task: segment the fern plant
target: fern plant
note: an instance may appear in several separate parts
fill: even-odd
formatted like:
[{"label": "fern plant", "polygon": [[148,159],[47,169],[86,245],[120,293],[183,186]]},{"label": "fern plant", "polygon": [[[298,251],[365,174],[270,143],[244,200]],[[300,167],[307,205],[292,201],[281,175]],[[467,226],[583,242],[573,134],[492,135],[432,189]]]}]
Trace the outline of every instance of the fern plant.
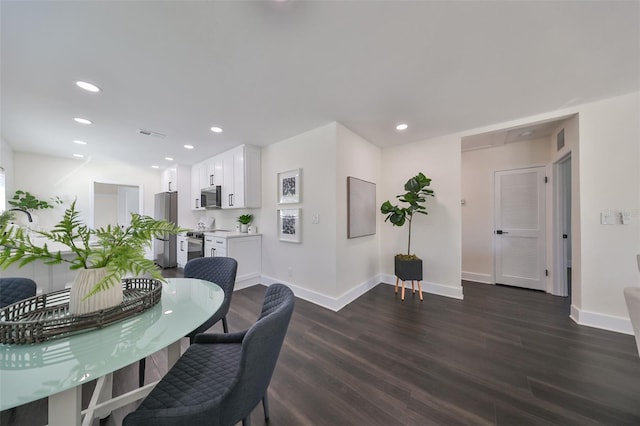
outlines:
[{"label": "fern plant", "polygon": [[130,223],[127,227],[111,226],[91,229],[82,222],[74,201],[65,212],[62,220],[55,225],[51,231],[32,231],[51,241],[63,244],[68,247],[74,256],[62,255],[60,251],[50,251],[47,245],[40,246],[33,243],[28,233],[21,228],[14,228],[4,225],[0,231],[0,244],[3,248],[0,252],[0,267],[4,269],[17,262],[20,268],[36,260],[40,260],[49,265],[67,262],[71,270],[99,268],[107,268],[107,276],[97,283],[86,297],[93,295],[110,287],[119,281],[123,275],[130,273],[136,276],[149,274],[152,278],[163,280],[159,269],[152,260],[146,259],[144,255],[146,246],[150,245],[153,238],[161,237],[169,233],[177,233],[183,230],[170,222],[132,213]]}]

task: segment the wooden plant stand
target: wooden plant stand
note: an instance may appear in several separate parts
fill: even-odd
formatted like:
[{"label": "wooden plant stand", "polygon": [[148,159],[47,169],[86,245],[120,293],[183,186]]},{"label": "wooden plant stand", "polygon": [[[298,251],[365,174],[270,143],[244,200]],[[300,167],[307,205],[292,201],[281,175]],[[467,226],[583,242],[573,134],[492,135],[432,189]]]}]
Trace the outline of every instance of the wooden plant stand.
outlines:
[{"label": "wooden plant stand", "polygon": [[[423,296],[421,286],[421,282],[420,280],[411,280],[412,292],[412,294],[415,294],[415,287],[414,283],[417,281],[417,283],[419,295],[420,300],[423,301]],[[401,300],[404,301],[405,291],[405,280],[402,280],[401,295]],[[399,277],[396,277],[395,292],[397,295],[398,291],[398,286],[400,279]]]}]

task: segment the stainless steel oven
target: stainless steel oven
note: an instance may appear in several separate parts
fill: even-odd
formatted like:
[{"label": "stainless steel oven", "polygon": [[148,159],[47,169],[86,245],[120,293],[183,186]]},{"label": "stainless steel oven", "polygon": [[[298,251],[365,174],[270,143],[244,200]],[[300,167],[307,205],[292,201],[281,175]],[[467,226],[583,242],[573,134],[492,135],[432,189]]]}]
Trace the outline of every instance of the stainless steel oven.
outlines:
[{"label": "stainless steel oven", "polygon": [[201,232],[194,232],[187,232],[188,259],[189,260],[200,257],[204,257],[204,234]]}]

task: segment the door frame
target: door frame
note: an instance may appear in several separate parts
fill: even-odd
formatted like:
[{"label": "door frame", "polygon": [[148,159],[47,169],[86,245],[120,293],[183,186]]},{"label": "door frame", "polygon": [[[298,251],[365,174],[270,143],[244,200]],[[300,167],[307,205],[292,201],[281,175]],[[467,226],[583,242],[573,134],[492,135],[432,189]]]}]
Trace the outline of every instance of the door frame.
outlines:
[{"label": "door frame", "polygon": [[[567,206],[564,200],[567,189],[573,198],[571,183],[565,179],[565,169],[568,163],[572,168],[572,153],[570,152],[553,163],[553,179],[554,183],[553,188],[553,229],[552,242],[554,279],[551,294],[558,296],[569,296],[569,291],[567,277],[567,271],[568,265],[567,260],[564,254],[564,242],[562,237],[562,233]],[[573,247],[573,233],[571,230],[569,234]]]}]

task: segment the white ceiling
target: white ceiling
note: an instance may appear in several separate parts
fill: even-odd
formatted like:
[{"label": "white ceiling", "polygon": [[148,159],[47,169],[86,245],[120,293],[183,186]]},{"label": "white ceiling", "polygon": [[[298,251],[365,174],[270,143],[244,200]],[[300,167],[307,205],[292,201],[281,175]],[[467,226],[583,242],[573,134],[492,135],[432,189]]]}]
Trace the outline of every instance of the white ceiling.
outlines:
[{"label": "white ceiling", "polygon": [[[1,137],[16,150],[66,157],[81,152],[94,161],[125,161],[142,167],[167,166],[166,156],[189,165],[242,143],[265,146],[335,120],[382,148],[559,109],[567,106],[640,90],[640,3],[636,1],[573,2],[483,1],[464,2],[338,1],[187,2],[181,1],[37,2],[1,1]],[[73,84],[76,80],[92,81],[104,90],[98,94],[85,93]],[[140,127],[167,135],[161,139],[137,134]],[[71,120],[79,115],[95,122],[86,127]],[[394,125],[407,121],[410,129],[397,133]],[[71,143],[75,138],[89,142],[83,148]],[[216,124],[225,132],[216,135],[208,129]],[[184,143],[196,146],[191,152],[182,148]]]}]

